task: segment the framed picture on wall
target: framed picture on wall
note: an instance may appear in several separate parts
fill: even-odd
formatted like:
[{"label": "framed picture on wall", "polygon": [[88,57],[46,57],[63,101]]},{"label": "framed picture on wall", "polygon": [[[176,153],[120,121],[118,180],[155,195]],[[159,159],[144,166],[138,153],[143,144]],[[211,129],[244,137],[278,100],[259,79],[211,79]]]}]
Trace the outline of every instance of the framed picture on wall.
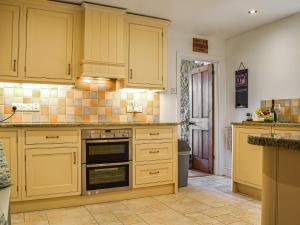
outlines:
[{"label": "framed picture on wall", "polygon": [[235,86],[236,92],[235,96],[236,100],[236,108],[248,108],[248,69],[241,69],[243,70],[239,70],[235,71]]}]

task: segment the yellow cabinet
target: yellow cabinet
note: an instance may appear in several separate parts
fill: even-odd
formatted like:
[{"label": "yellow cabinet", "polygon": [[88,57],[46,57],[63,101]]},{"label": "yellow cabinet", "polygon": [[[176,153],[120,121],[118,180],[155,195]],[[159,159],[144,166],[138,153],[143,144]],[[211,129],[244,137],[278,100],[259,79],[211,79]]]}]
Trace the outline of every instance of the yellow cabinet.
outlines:
[{"label": "yellow cabinet", "polygon": [[128,15],[128,26],[127,30],[128,46],[128,78],[125,82],[126,87],[135,87],[159,89],[166,89],[166,48],[167,42],[166,40],[168,21],[150,18],[134,15]]},{"label": "yellow cabinet", "polygon": [[57,10],[30,8],[29,6],[26,13],[26,45],[25,68],[25,78],[41,78],[49,80],[72,80],[73,61],[72,59],[73,47],[73,27],[74,19],[72,14]]},{"label": "yellow cabinet", "polygon": [[25,150],[26,158],[25,166],[26,168],[26,197],[34,199],[44,198],[73,195],[77,194],[78,190],[78,148],[71,148],[57,147],[55,148],[47,148],[29,149]]},{"label": "yellow cabinet", "polygon": [[19,40],[18,42],[19,36],[19,16],[20,10],[18,6],[13,5],[9,5],[9,1],[8,4],[4,4],[0,3],[0,61],[0,77],[6,76],[9,77],[18,77],[18,56]]},{"label": "yellow cabinet", "polygon": [[233,137],[234,137],[233,142],[233,182],[237,183],[258,189],[261,189],[262,185],[262,156],[263,146],[257,146],[248,144],[248,135],[253,134],[261,134],[265,133],[270,134],[271,132],[271,127],[235,127]]},{"label": "yellow cabinet", "polygon": [[82,76],[98,77],[103,78],[125,78],[124,39],[124,28],[125,10],[102,6],[94,5],[85,3],[83,4],[84,10],[84,48],[83,69]]},{"label": "yellow cabinet", "polygon": [[0,131],[0,143],[2,144],[4,151],[5,156],[8,163],[9,169],[11,174],[12,182],[13,185],[11,189],[11,197],[12,201],[17,200],[19,200],[19,190],[18,161],[18,140],[17,142],[18,135],[17,131]]}]

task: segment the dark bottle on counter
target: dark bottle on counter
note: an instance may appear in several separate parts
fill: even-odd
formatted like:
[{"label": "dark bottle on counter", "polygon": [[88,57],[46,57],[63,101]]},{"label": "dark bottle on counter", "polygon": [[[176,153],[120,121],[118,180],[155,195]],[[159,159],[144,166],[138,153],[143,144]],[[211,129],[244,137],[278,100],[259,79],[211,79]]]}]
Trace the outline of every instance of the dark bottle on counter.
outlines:
[{"label": "dark bottle on counter", "polygon": [[272,99],[272,106],[270,112],[273,113],[274,117],[274,122],[277,122],[277,114],[275,110],[275,101],[276,100]]}]

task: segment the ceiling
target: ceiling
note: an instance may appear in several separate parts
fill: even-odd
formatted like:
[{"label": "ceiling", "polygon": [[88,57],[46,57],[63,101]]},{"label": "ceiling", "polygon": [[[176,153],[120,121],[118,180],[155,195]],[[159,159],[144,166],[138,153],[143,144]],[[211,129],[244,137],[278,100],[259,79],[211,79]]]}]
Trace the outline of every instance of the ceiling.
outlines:
[{"label": "ceiling", "polygon": [[[198,35],[211,35],[226,39],[267,23],[269,23],[296,13],[300,11],[300,0],[87,0],[90,2],[125,8],[130,12],[168,19],[172,21],[172,28],[178,30]],[[248,9],[258,9],[258,14],[254,15],[248,15]],[[67,2],[79,3],[84,2],[81,0],[61,0]]]}]

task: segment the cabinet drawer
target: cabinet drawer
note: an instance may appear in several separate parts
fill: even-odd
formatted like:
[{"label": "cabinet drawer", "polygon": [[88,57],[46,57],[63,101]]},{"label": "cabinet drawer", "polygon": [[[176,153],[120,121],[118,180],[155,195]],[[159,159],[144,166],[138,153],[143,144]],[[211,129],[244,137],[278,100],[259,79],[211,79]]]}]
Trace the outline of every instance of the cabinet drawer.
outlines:
[{"label": "cabinet drawer", "polygon": [[79,135],[77,131],[75,130],[27,130],[29,131],[25,131],[25,143],[26,145],[45,144],[55,144],[74,143],[78,143],[79,139]]},{"label": "cabinet drawer", "polygon": [[143,140],[168,139],[172,139],[173,135],[172,128],[149,128],[151,129],[145,128],[137,128],[136,130],[135,139],[138,140]]},{"label": "cabinet drawer", "polygon": [[167,162],[169,163],[152,164],[144,165],[136,165],[135,168],[135,174],[136,176],[135,181],[136,185],[153,184],[170,182],[171,184],[173,176],[172,166],[173,166],[172,162]]},{"label": "cabinet drawer", "polygon": [[172,142],[168,142],[164,143],[155,143],[139,144],[135,145],[135,151],[136,161],[143,161],[162,160],[171,159],[172,157],[172,149],[173,151],[172,145],[173,147]]}]

